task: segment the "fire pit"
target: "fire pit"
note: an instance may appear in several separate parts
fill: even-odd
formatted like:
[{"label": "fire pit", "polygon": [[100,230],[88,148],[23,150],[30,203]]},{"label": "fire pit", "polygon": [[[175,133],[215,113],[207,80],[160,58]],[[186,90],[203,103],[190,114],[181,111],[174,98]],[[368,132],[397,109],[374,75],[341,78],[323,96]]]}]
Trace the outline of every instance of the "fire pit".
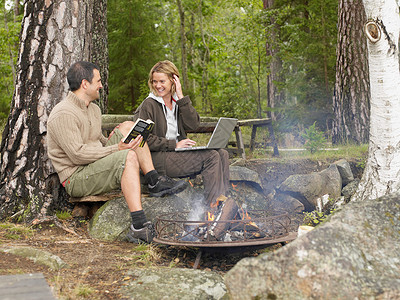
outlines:
[{"label": "fire pit", "polygon": [[194,268],[198,267],[202,251],[208,249],[226,249],[239,248],[244,251],[245,248],[265,246],[271,244],[281,243],[295,239],[297,233],[289,231],[291,220],[287,213],[271,216],[264,210],[246,210],[238,206],[234,200],[221,195],[207,213],[203,213],[203,217],[207,220],[193,220],[192,213],[188,212],[176,212],[162,215],[156,218],[155,223],[155,229],[156,235],[153,241],[162,244],[177,246],[186,246],[200,248],[194,264]]},{"label": "fire pit", "polygon": [[153,240],[158,243],[176,246],[189,246],[202,248],[217,247],[238,247],[263,245],[279,243],[292,240],[296,237],[297,234],[289,231],[291,220],[287,213],[282,214],[275,216],[268,216],[266,211],[258,210],[246,211],[249,218],[236,220],[202,221],[192,221],[188,220],[189,212],[178,212],[162,215],[156,218],[155,224],[156,236]]}]

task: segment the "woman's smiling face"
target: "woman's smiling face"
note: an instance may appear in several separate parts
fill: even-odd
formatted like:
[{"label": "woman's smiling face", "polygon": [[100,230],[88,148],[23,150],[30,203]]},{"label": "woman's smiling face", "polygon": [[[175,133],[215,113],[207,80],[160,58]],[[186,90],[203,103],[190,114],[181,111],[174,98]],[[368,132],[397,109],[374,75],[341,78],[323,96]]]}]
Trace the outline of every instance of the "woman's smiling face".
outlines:
[{"label": "woman's smiling face", "polygon": [[152,78],[152,82],[154,90],[157,92],[157,96],[164,98],[165,97],[171,97],[171,90],[173,83],[168,77],[165,73],[154,72]]}]

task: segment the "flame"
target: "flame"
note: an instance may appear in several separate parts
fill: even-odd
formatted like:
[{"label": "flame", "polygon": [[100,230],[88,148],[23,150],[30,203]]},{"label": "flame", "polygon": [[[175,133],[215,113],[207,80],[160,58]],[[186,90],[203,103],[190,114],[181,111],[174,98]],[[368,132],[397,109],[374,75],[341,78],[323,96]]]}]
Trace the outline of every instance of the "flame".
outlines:
[{"label": "flame", "polygon": [[191,180],[188,180],[188,181],[192,188],[193,186],[194,188],[193,182],[192,184]]},{"label": "flame", "polygon": [[[243,218],[243,220],[251,220],[251,218],[248,213],[247,211],[242,208],[240,208],[242,212]],[[254,227],[258,227],[255,222],[251,221],[248,224]]]},{"label": "flame", "polygon": [[211,209],[212,208],[216,208],[217,207],[223,202],[227,199],[227,197],[223,195],[220,195],[215,201],[215,202],[210,204]]},{"label": "flame", "polygon": [[[212,211],[215,211],[218,206],[227,199],[227,197],[223,195],[220,195],[214,202],[210,204],[210,208],[214,209],[216,209]],[[210,211],[207,212],[208,217],[208,221],[214,221],[215,219],[215,218],[214,214]]]},{"label": "flame", "polygon": [[238,188],[237,188],[239,184],[237,184],[231,183],[233,190],[238,191]]},{"label": "flame", "polygon": [[251,222],[253,221],[249,222],[249,225],[254,226],[252,227],[257,227],[258,229],[258,227],[255,222]]}]

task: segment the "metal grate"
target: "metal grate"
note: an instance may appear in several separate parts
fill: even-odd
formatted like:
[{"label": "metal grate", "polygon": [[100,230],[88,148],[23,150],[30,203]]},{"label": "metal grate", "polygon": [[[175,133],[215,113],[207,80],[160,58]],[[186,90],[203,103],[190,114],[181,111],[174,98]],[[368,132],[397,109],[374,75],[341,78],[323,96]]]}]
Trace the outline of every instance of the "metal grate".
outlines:
[{"label": "metal grate", "polygon": [[272,244],[291,240],[295,238],[295,234],[289,231],[291,220],[287,213],[274,216],[268,216],[266,211],[260,210],[252,210],[247,212],[245,219],[237,220],[211,221],[192,221],[188,220],[189,212],[177,212],[162,215],[156,218],[155,224],[156,236],[153,241],[163,244],[178,246],[211,247],[223,247],[250,246]]}]

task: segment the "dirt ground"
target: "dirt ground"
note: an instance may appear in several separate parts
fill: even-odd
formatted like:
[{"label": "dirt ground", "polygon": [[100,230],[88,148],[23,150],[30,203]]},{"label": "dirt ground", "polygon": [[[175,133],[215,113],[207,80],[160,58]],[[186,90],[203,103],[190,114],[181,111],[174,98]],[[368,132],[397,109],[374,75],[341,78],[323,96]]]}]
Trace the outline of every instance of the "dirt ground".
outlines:
[{"label": "dirt ground", "polygon": [[[143,245],[139,246],[125,242],[105,242],[92,239],[87,234],[88,219],[71,218],[60,222],[64,229],[51,222],[42,223],[33,227],[30,234],[13,234],[8,230],[0,227],[0,247],[17,246],[28,246],[48,251],[60,257],[69,266],[58,271],[54,271],[46,267],[34,263],[30,260],[13,255],[0,252],[0,275],[5,275],[42,272],[59,299],[123,299],[118,292],[119,288],[129,279],[124,273],[131,268],[150,267],[170,267],[193,268],[198,249],[178,247],[168,247],[161,245]],[[330,162],[317,162],[301,160],[282,163],[270,163],[260,160],[250,160],[237,164],[257,171],[260,175],[263,185],[266,192],[292,174],[309,173],[322,170],[328,166]],[[200,262],[199,269],[211,270],[223,275],[233,267],[240,259],[281,248],[281,243],[267,248],[257,250],[249,249],[245,252],[233,253],[230,249],[214,253],[203,253]],[[353,165],[356,176],[359,170]]]}]

